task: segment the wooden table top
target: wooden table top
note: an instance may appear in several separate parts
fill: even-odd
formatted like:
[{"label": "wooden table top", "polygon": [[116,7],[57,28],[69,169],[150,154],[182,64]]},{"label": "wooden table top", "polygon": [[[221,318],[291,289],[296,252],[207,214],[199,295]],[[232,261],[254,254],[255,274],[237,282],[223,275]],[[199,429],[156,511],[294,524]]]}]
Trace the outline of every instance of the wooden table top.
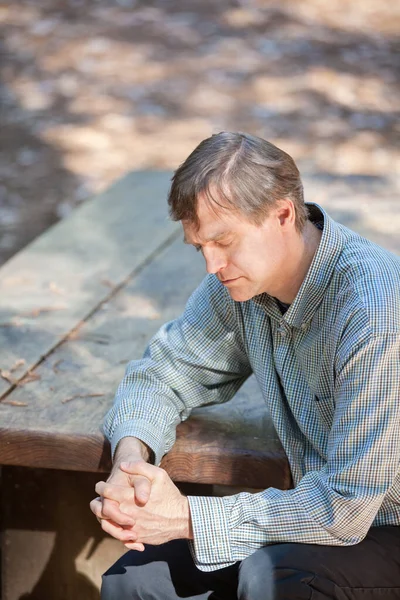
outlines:
[{"label": "wooden table top", "polygon": [[[5,264],[0,271],[0,464],[82,471],[107,471],[110,467],[110,452],[101,430],[104,415],[112,404],[114,393],[129,360],[140,357],[149,339],[163,323],[180,315],[190,294],[205,274],[202,257],[183,243],[180,225],[168,220],[166,199],[171,172],[138,172],[129,174],[106,192],[86,202],[70,216],[53,227]],[[289,467],[256,382],[252,376],[230,403],[195,410],[189,420],[178,427],[176,445],[161,463],[176,481],[211,483],[260,488],[270,486],[286,488],[291,484]],[[308,198],[323,203],[329,188],[331,195],[329,209],[333,217],[394,250],[399,250],[398,229],[390,234],[382,211],[373,219],[364,201],[350,203],[351,188],[339,187],[321,177],[307,182]]]},{"label": "wooden table top", "polygon": [[[100,429],[128,360],[141,356],[148,340],[163,323],[179,315],[190,294],[205,274],[203,259],[183,243],[180,225],[168,221],[166,201],[170,173],[131,173],[104,194],[84,204],[67,219],[54,226],[0,269],[0,394],[0,464],[84,471],[107,471],[110,467],[110,449]],[[286,458],[270,420],[267,409],[254,378],[250,379],[229,404],[195,410],[189,420],[178,427],[176,444],[162,464],[176,481],[263,487],[274,484],[284,488],[290,486],[290,474]]]}]

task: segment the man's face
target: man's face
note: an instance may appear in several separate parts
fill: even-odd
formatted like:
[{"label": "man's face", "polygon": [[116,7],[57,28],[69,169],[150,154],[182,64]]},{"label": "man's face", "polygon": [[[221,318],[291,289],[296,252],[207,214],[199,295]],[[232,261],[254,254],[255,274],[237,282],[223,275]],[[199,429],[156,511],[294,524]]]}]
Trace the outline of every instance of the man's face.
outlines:
[{"label": "man's face", "polygon": [[270,213],[260,226],[252,224],[239,211],[214,207],[201,196],[198,201],[197,212],[200,224],[199,230],[187,221],[182,221],[185,237],[185,242],[194,245],[204,256],[208,273],[213,273],[224,284],[235,301],[245,301],[263,292],[279,297],[287,282],[285,278],[285,266],[288,255],[288,224],[290,210],[284,202],[272,208]]}]

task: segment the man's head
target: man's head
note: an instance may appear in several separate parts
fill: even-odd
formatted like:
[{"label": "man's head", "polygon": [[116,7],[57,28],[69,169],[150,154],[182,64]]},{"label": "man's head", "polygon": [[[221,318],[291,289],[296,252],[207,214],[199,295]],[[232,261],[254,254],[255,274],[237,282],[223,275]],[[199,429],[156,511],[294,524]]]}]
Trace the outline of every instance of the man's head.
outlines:
[{"label": "man's head", "polygon": [[279,290],[279,284],[274,284],[285,259],[290,257],[290,239],[300,238],[308,217],[303,198],[303,189],[298,169],[290,156],[270,143],[260,138],[241,133],[224,132],[203,141],[177,170],[174,175],[168,200],[171,218],[182,221],[186,241],[194,245],[203,252],[209,272],[215,273],[226,285],[234,300],[245,300],[263,292],[273,293]]}]

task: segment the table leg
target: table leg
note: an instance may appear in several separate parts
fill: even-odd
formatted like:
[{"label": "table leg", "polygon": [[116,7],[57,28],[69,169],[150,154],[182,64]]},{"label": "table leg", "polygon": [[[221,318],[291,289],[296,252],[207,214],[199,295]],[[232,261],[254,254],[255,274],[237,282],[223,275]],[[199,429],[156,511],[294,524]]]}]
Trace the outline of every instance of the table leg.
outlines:
[{"label": "table leg", "polygon": [[[96,482],[108,476],[104,474],[11,467],[2,468],[2,496],[1,509],[2,531],[2,600],[98,600],[101,576],[126,550],[124,546],[104,533],[89,508],[89,502],[95,496],[94,487]],[[179,484],[185,494],[212,495],[212,485]]]}]

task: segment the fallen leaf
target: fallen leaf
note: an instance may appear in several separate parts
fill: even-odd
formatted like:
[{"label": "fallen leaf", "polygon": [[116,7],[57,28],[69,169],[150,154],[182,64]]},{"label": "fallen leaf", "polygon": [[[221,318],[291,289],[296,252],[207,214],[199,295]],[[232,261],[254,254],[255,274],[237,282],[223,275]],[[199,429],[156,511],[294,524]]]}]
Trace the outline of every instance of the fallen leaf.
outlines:
[{"label": "fallen leaf", "polygon": [[2,280],[2,285],[7,286],[12,286],[24,284],[32,281],[32,279],[26,277],[18,276],[11,276],[6,278]]},{"label": "fallen leaf", "polygon": [[36,381],[41,379],[41,377],[39,374],[35,373],[31,372],[33,373],[28,373],[18,382],[17,383],[18,386],[22,386],[31,382]]},{"label": "fallen leaf", "polygon": [[13,385],[14,385],[18,382],[11,376],[11,372],[8,370],[6,370],[0,369],[0,377],[9,383]]},{"label": "fallen leaf", "polygon": [[71,397],[62,400],[62,403],[66,403],[71,401],[75,399],[82,398],[87,398],[104,397],[105,394],[83,394],[78,394]]},{"label": "fallen leaf", "polygon": [[64,306],[61,306],[57,307],[39,307],[30,311],[25,312],[18,315],[20,317],[32,317],[36,318],[37,317],[41,315],[39,314],[45,313],[62,310],[64,310],[67,308]]},{"label": "fallen leaf", "polygon": [[28,404],[24,402],[9,400],[2,400],[4,401],[0,401],[3,404],[11,405],[13,406],[24,407],[28,406]]},{"label": "fallen leaf", "polygon": [[10,369],[10,373],[14,372],[16,370],[21,366],[25,364],[25,359],[18,359]]},{"label": "fallen leaf", "polygon": [[54,282],[50,282],[49,286],[49,290],[54,293],[58,295],[62,295],[64,294],[64,290],[56,285]]},{"label": "fallen leaf", "polygon": [[4,328],[13,327],[18,327],[22,325],[22,324],[21,320],[17,317],[14,317],[11,321],[7,322],[0,323],[0,327],[6,327]]}]

